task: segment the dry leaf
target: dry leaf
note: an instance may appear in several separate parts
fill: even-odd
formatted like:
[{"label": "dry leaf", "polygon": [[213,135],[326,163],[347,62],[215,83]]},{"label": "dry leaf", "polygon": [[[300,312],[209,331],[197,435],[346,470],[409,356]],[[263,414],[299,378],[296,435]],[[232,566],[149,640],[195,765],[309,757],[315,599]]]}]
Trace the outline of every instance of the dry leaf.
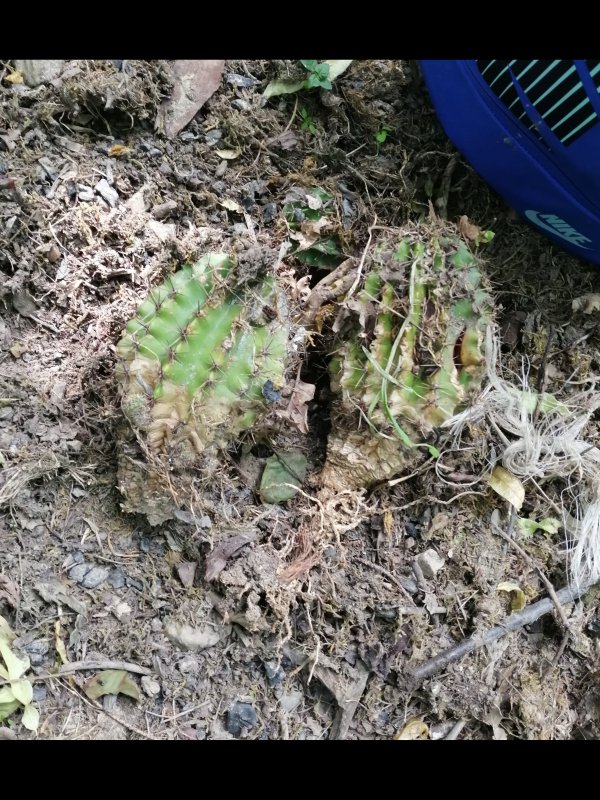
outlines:
[{"label": "dry leaf", "polygon": [[61,660],[62,664],[67,664],[69,660],[66,650],[65,645],[61,637],[61,627],[60,622],[58,619],[55,623],[55,647],[58,654]]},{"label": "dry leaf", "polygon": [[176,60],[173,65],[173,79],[174,83],[172,95],[169,99],[163,102],[159,111],[156,122],[156,127],[168,137],[174,137],[185,127],[220,86],[224,64],[224,60]]},{"label": "dry leaf", "polygon": [[394,528],[394,519],[393,512],[389,510],[386,510],[383,515],[383,527],[385,535],[389,538],[392,536]]},{"label": "dry leaf", "polygon": [[525,490],[520,480],[509,471],[498,465],[494,469],[488,479],[488,483],[493,490],[509,502],[519,511],[524,501],[525,495]]},{"label": "dry leaf", "polygon": [[393,737],[394,740],[414,740],[429,739],[429,727],[420,719],[413,719],[406,724],[402,731]]},{"label": "dry leaf", "polygon": [[229,199],[222,200],[218,203],[227,210],[240,214],[244,214],[244,210],[240,204],[233,200]]},{"label": "dry leaf", "polygon": [[197,564],[196,562],[185,562],[180,564],[176,567],[179,578],[184,586],[189,588],[193,586]]},{"label": "dry leaf", "polygon": [[301,433],[308,434],[308,404],[314,397],[316,386],[313,384],[306,383],[298,379],[294,387],[290,400],[286,409],[276,411],[277,415],[292,422],[298,429]]},{"label": "dry leaf", "polygon": [[327,60],[323,62],[328,64],[330,68],[328,77],[330,81],[334,81],[338,77],[345,72],[352,62],[352,60]]},{"label": "dry leaf", "polygon": [[206,560],[205,575],[207,581],[215,580],[225,567],[227,560],[239,553],[244,546],[255,540],[257,535],[255,531],[249,531],[248,533],[235,535],[230,537],[219,544],[208,556]]},{"label": "dry leaf", "polygon": [[139,702],[140,694],[137,686],[129,675],[125,670],[106,670],[99,673],[84,684],[83,688],[85,693],[91,700],[95,700],[104,695],[111,695],[124,694]]},{"label": "dry leaf", "polygon": [[11,580],[4,575],[0,575],[0,601],[5,601],[10,607],[17,608],[19,595],[17,585]]},{"label": "dry leaf", "polygon": [[466,215],[464,215],[459,218],[458,226],[460,233],[467,239],[471,241],[479,241],[481,237],[481,230],[478,226],[471,223]]},{"label": "dry leaf", "polygon": [[5,81],[12,84],[24,84],[23,74],[19,71],[15,71],[10,74],[4,77]]},{"label": "dry leaf", "polygon": [[238,148],[234,149],[219,149],[215,150],[216,155],[218,155],[221,159],[226,160],[232,160],[238,158],[241,154],[241,150]]},{"label": "dry leaf", "polygon": [[511,603],[511,611],[516,612],[522,610],[526,604],[526,595],[519,585],[513,582],[503,582],[497,585],[497,591],[507,593],[510,595]]},{"label": "dry leaf", "polygon": [[108,152],[108,156],[114,158],[120,158],[125,156],[131,153],[131,148],[124,145],[118,144],[114,144],[109,148]]}]

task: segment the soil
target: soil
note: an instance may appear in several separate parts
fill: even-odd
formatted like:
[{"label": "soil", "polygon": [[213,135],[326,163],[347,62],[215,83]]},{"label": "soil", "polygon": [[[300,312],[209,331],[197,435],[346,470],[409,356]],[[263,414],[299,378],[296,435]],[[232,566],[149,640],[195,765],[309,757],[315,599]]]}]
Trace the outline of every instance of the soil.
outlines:
[{"label": "soil", "polygon": [[[29,656],[40,725],[36,735],[23,729],[18,712],[0,727],[21,738],[68,739],[387,739],[391,738],[534,739],[597,738],[600,732],[599,595],[594,589],[564,608],[571,636],[555,611],[457,661],[426,680],[415,680],[415,669],[441,651],[501,623],[511,611],[511,595],[496,588],[504,582],[517,583],[529,604],[548,595],[539,571],[559,590],[568,583],[563,533],[538,532],[520,541],[525,557],[495,532],[514,528],[505,502],[485,485],[485,469],[498,442],[486,441],[468,461],[458,453],[448,455],[444,480],[428,461],[399,483],[325,497],[316,490],[327,435],[328,399],[326,354],[317,346],[308,354],[301,378],[318,386],[308,414],[312,468],[300,494],[282,505],[262,505],[254,483],[266,454],[259,449],[225,453],[206,490],[198,489],[195,506],[154,527],[118,491],[118,444],[123,424],[115,377],[115,344],[148,291],[188,260],[215,249],[263,246],[278,254],[288,232],[281,210],[289,197],[318,186],[334,198],[343,255],[361,257],[373,223],[394,228],[436,212],[454,223],[462,216],[496,236],[484,251],[503,336],[502,362],[507,371],[527,370],[562,400],[594,381],[600,369],[598,311],[572,310],[573,300],[599,290],[597,269],[562,253],[518,218],[455,152],[438,121],[415,62],[355,61],[329,91],[315,89],[265,100],[261,94],[270,78],[296,73],[292,62],[227,61],[222,85],[179,136],[170,140],[153,131],[159,104],[171,92],[170,64],[159,62],[69,62],[61,78],[32,90],[6,81],[8,64],[0,71],[0,613],[17,635],[13,649]],[[139,689],[139,699],[110,693],[90,700],[88,682],[105,668],[125,669]],[[538,493],[529,486],[521,517],[548,518],[559,480]],[[280,269],[313,282],[323,277],[284,252]],[[586,434],[592,444],[600,439],[598,422],[592,418]],[[374,137],[384,126],[390,131],[382,143]]]}]

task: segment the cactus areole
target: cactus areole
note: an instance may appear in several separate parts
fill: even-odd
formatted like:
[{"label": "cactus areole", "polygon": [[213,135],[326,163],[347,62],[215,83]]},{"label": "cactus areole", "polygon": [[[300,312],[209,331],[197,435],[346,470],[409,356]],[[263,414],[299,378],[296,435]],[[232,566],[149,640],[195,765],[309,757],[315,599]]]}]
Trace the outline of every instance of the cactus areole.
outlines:
[{"label": "cactus areole", "polygon": [[470,393],[479,389],[484,376],[483,345],[485,329],[491,318],[491,303],[476,256],[454,230],[437,221],[429,225],[387,232],[380,237],[367,261],[364,277],[357,293],[343,301],[335,326],[337,339],[330,365],[332,392],[334,396],[327,460],[322,476],[324,483],[337,489],[363,487],[390,478],[418,463],[417,454],[437,453],[432,444],[432,432],[467,403]]},{"label": "cactus areole", "polygon": [[272,274],[241,282],[232,278],[233,260],[225,254],[210,254],[170,276],[162,285],[152,291],[127,326],[125,334],[117,346],[119,361],[117,372],[122,394],[122,408],[132,427],[151,455],[167,454],[175,465],[184,466],[192,464],[209,449],[227,446],[238,435],[255,424],[259,414],[268,409],[269,401],[264,386],[279,388],[285,381],[290,329],[285,301]]}]

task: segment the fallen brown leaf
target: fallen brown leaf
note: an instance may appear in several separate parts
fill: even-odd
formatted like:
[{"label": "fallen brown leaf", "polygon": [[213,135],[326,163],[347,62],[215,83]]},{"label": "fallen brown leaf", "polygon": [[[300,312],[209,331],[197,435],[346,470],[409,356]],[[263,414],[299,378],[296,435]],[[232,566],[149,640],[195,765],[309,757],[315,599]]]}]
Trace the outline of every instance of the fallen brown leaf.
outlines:
[{"label": "fallen brown leaf", "polygon": [[246,533],[232,536],[220,543],[208,556],[206,560],[205,573],[205,580],[210,581],[215,579],[225,567],[227,560],[237,554],[243,547],[256,539],[256,532],[252,531]]},{"label": "fallen brown leaf", "polygon": [[295,425],[301,433],[308,434],[308,404],[314,397],[316,386],[313,384],[306,383],[298,379],[292,392],[287,408],[282,410],[278,410],[277,413],[281,418],[287,419]]},{"label": "fallen brown leaf", "polygon": [[221,60],[176,60],[173,65],[173,78],[174,84],[172,96],[161,104],[155,126],[169,138],[174,137],[189,123],[204,104],[214,93],[220,85],[225,61]]}]

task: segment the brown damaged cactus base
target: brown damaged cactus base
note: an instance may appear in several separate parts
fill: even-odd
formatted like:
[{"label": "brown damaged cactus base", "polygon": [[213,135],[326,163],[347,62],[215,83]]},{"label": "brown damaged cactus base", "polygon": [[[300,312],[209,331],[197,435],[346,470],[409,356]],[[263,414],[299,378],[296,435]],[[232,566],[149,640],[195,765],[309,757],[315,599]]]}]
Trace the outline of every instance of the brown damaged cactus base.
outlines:
[{"label": "brown damaged cactus base", "polygon": [[365,261],[363,278],[354,292],[342,299],[333,327],[334,337],[330,367],[332,400],[331,421],[326,463],[321,474],[322,485],[339,491],[364,488],[416,469],[429,454],[436,457],[438,450],[429,444],[442,424],[467,405],[479,393],[485,374],[483,346],[486,330],[492,319],[492,300],[485,281],[477,248],[463,240],[455,227],[434,218],[429,224],[409,225],[399,230],[387,229],[379,235]]},{"label": "brown damaged cactus base", "polygon": [[[339,492],[346,490],[357,490],[390,479],[414,465],[416,456],[413,452],[400,448],[396,440],[370,435],[365,435],[361,432],[350,433],[344,438],[333,432],[329,435],[326,463],[320,475],[321,482],[324,486]],[[423,451],[417,458],[423,459]]]}]

